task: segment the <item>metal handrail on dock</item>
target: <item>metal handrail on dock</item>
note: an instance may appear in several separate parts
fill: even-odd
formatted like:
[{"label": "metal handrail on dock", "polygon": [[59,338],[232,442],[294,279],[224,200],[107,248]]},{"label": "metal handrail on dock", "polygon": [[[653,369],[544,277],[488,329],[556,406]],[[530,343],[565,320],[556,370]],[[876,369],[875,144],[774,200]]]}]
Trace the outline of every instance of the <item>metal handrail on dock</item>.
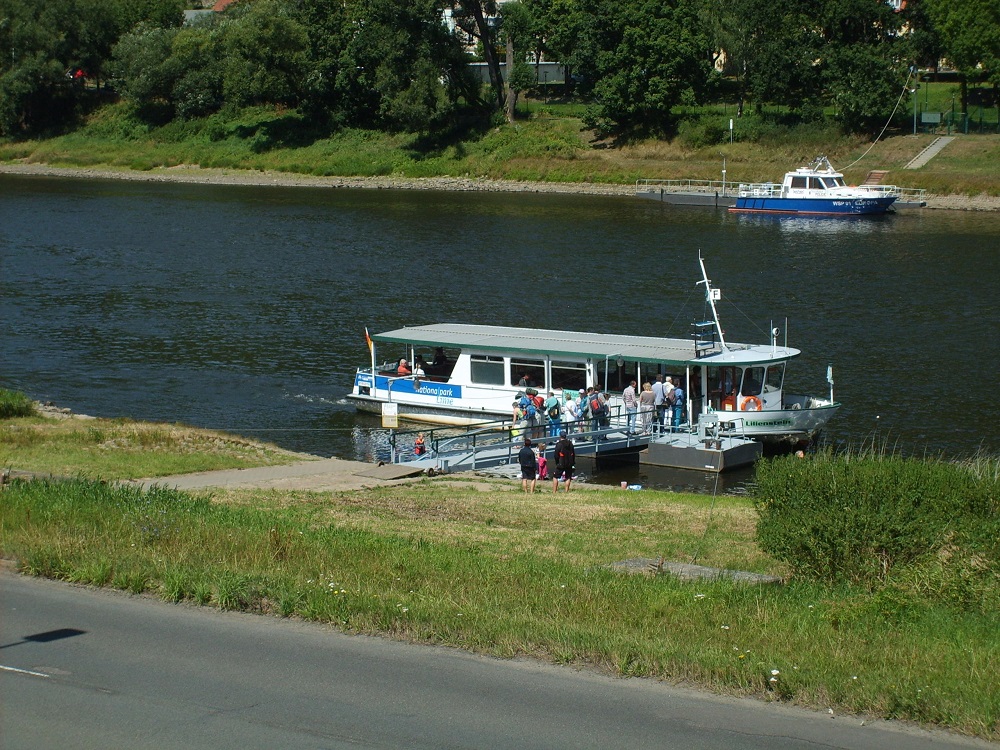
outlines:
[{"label": "metal handrail on dock", "polygon": [[697,180],[691,179],[681,180],[639,179],[636,183],[636,193],[655,193],[659,192],[674,193],[696,193],[713,194],[720,193],[724,195],[734,187],[734,183],[716,180]]},{"label": "metal handrail on dock", "polygon": [[[467,427],[463,434],[453,434],[459,427],[438,428],[434,430],[414,430],[393,433],[390,439],[394,463],[434,468],[445,472],[457,470],[477,470],[516,463],[517,452],[522,448],[525,434],[530,437],[535,445],[548,444],[547,455],[558,439],[545,434],[533,438],[532,431],[547,431],[549,425],[525,426],[507,419]],[[612,422],[598,429],[579,430],[581,422],[589,427],[590,419],[561,423],[562,428],[569,431],[578,455],[640,451],[648,445],[651,436],[624,433],[622,426]],[[402,435],[411,435],[420,432],[431,433],[428,453],[416,456],[396,449],[396,438]],[[440,438],[433,436],[434,432],[452,433]]]}]

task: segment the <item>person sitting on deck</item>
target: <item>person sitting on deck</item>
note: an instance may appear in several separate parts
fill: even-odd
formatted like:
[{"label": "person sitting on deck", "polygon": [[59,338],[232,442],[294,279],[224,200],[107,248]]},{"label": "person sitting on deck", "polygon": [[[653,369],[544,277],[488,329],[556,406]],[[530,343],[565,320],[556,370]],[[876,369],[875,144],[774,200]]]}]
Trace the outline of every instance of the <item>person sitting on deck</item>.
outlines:
[{"label": "person sitting on deck", "polygon": [[411,375],[412,371],[408,364],[407,360],[405,358],[401,358],[398,365],[397,370],[397,375],[401,377]]}]

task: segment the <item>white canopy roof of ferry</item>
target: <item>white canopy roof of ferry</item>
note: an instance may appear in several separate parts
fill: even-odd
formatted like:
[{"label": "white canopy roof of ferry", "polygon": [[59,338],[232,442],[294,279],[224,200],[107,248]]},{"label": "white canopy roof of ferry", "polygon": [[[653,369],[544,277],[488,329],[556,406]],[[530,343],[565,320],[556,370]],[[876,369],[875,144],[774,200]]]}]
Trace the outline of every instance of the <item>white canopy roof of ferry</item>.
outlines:
[{"label": "white canopy roof of ferry", "polygon": [[555,359],[603,359],[681,364],[697,363],[702,364],[735,365],[791,359],[801,353],[797,349],[764,345],[729,344],[726,352],[717,351],[695,360],[694,340],[509,327],[444,323],[407,327],[373,335],[374,341],[402,343],[415,346],[460,348],[468,351],[550,356]]}]

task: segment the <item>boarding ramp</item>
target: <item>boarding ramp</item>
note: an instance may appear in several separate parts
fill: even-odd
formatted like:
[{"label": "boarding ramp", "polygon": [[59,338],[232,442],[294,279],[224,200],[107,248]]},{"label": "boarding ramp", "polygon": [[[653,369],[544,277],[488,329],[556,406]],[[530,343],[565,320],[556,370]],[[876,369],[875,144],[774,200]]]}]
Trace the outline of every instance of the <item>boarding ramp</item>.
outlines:
[{"label": "boarding ramp", "polygon": [[[531,427],[505,419],[468,426],[394,432],[390,439],[393,463],[444,473],[481,470],[506,465],[516,465],[518,453],[523,446],[525,436],[531,438],[534,448],[544,443],[546,458],[554,459],[554,445],[560,438],[547,435],[547,425]],[[585,422],[562,422],[559,429],[566,429],[573,442],[577,456],[588,455],[599,457],[621,456],[638,453],[648,447],[651,436],[627,432],[613,421],[606,427],[592,430],[589,420]],[[426,437],[427,454],[415,455],[410,446],[413,436],[422,432]]]},{"label": "boarding ramp", "polygon": [[[591,421],[560,423],[573,441],[576,455],[600,458],[634,458],[642,464],[715,472],[753,463],[761,454],[761,444],[749,439],[730,421],[725,429],[719,422],[718,415],[703,415],[698,425],[669,428],[650,434],[626,432],[624,419],[616,414],[607,425],[594,430]],[[545,426],[530,427],[506,419],[469,426],[395,432],[391,436],[393,463],[411,469],[436,473],[484,470],[507,465],[517,465],[517,455],[522,447],[525,435],[531,438],[534,446],[546,445],[545,457],[554,462],[554,445],[558,438],[547,435]],[[427,437],[427,454],[415,455],[409,446],[420,431]]]}]

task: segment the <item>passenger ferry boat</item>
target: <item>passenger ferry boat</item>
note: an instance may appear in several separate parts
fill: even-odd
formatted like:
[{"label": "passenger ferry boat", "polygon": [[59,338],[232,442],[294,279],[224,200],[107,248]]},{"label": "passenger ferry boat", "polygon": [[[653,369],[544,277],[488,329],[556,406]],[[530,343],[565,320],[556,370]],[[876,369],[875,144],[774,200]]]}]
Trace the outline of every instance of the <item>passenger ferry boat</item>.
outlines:
[{"label": "passenger ferry boat", "polygon": [[[693,340],[451,323],[412,326],[368,336],[371,364],[358,369],[349,398],[360,411],[382,412],[384,404],[393,403],[399,418],[430,423],[461,425],[511,418],[513,403],[528,389],[562,396],[593,386],[610,395],[611,413],[623,414],[621,393],[631,380],[653,382],[659,373],[681,384],[687,397],[685,429],[695,431],[700,420],[717,425],[732,434],[769,442],[797,442],[809,440],[819,432],[841,405],[833,400],[832,371],[828,371],[830,398],[789,394],[784,389],[787,364],[801,351],[778,343],[778,329],[773,329],[768,344],[733,344],[725,341],[715,306],[722,293],[710,285],[703,262],[699,258],[712,320],[694,323]],[[399,372],[401,359],[420,365],[424,377]],[[393,351],[393,357],[380,360],[383,350]]]},{"label": "passenger ferry boat", "polygon": [[843,174],[834,170],[826,156],[816,158],[813,164],[786,173],[782,183],[740,184],[735,205],[728,209],[733,212],[747,212],[807,215],[870,215],[885,214],[900,195],[900,189],[895,186],[870,185],[846,186]]}]

